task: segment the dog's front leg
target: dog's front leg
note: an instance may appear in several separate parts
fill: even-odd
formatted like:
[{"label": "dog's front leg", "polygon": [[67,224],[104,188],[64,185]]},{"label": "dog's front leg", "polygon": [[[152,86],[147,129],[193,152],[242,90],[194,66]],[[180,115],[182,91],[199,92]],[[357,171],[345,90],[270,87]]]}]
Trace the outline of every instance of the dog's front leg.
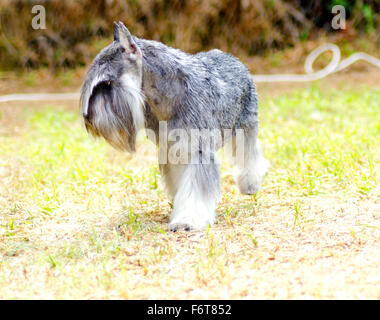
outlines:
[{"label": "dog's front leg", "polygon": [[176,231],[180,229],[188,230],[195,229],[204,229],[208,225],[212,225],[215,219],[215,211],[217,203],[220,197],[219,173],[219,169],[216,162],[212,161],[208,164],[198,164],[178,165],[168,164],[160,166],[162,174],[169,192],[173,199],[173,210],[170,219],[169,230]]}]

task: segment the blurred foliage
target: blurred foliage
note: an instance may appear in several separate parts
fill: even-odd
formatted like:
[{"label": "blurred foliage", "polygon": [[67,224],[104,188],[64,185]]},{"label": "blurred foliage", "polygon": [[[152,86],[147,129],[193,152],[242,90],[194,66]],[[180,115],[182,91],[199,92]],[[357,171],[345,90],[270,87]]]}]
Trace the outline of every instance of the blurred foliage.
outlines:
[{"label": "blurred foliage", "polygon": [[[331,7],[337,4],[345,5],[347,13],[347,34],[356,36],[361,33],[372,34],[374,41],[379,42],[380,27],[379,18],[380,0],[328,0],[324,1],[310,0],[167,0],[24,0],[0,0],[0,65],[2,69],[47,67],[51,68],[72,67],[86,64],[103,47],[110,41],[112,34],[112,20],[122,20],[136,36],[160,41],[189,52],[195,52],[216,47],[237,55],[247,55],[260,54],[269,48],[283,48],[311,38],[321,32],[335,32],[330,25],[332,18]],[[39,4],[46,8],[46,29],[34,30],[30,24],[33,18],[32,7]]]}]

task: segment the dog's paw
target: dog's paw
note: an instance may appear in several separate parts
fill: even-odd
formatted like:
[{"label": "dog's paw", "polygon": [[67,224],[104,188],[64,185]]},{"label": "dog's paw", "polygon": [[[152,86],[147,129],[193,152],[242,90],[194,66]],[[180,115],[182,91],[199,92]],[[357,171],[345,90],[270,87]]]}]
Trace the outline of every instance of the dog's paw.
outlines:
[{"label": "dog's paw", "polygon": [[248,171],[238,177],[237,181],[239,189],[239,191],[243,194],[251,195],[256,194],[259,190],[260,186],[260,182],[259,178],[255,175],[252,174]]},{"label": "dog's paw", "polygon": [[193,216],[187,215],[178,215],[173,217],[169,224],[169,230],[174,232],[182,230],[186,231],[197,230],[202,230],[206,229],[208,225],[212,225],[212,223],[211,219],[206,219],[205,216],[201,216],[194,214]]},{"label": "dog's paw", "polygon": [[173,232],[176,232],[182,230],[186,231],[190,231],[195,229],[194,227],[186,223],[170,223],[169,226],[169,230]]},{"label": "dog's paw", "polygon": [[237,183],[240,191],[243,194],[252,195],[256,194],[259,190],[261,185],[262,180],[270,165],[267,160],[263,158],[258,164],[252,168],[245,168],[236,174],[235,177]]},{"label": "dog's paw", "polygon": [[246,183],[248,184],[242,185],[240,187],[240,192],[243,194],[248,195],[252,195],[256,194],[259,190],[260,186],[260,184],[252,184]]}]

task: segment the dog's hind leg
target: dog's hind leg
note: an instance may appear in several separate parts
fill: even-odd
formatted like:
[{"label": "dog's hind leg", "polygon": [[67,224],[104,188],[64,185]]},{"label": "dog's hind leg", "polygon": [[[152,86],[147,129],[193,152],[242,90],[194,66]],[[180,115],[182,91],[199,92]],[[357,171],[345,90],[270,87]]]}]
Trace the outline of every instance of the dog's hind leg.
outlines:
[{"label": "dog's hind leg", "polygon": [[160,166],[163,177],[170,195],[173,197],[173,210],[170,219],[169,230],[176,231],[180,229],[188,230],[195,229],[204,229],[208,225],[212,225],[215,219],[215,211],[217,203],[220,197],[220,187],[219,182],[220,178],[218,166],[213,160],[208,164],[196,164],[180,165],[166,164]]},{"label": "dog's hind leg", "polygon": [[235,179],[241,193],[253,195],[257,193],[261,184],[262,179],[269,167],[269,162],[264,157],[261,151],[259,140],[257,139],[258,129],[258,121],[253,125],[248,128],[240,129],[244,131],[239,140],[239,135],[234,139],[235,159]]}]

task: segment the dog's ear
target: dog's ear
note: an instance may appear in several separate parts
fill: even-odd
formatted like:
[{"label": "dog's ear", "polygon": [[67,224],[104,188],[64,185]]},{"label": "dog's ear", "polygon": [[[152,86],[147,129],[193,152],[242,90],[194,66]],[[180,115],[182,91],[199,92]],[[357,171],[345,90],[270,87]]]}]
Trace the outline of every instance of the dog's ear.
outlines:
[{"label": "dog's ear", "polygon": [[113,25],[113,33],[114,41],[118,42],[120,40],[119,33],[119,27],[118,25],[114,20]]},{"label": "dog's ear", "polygon": [[[132,36],[128,29],[123,23],[119,21],[118,28],[118,40],[122,46],[125,50],[125,52],[131,56],[132,58],[136,56],[141,58],[141,52],[135,41],[134,41]],[[114,30],[115,32],[115,27]]]}]

